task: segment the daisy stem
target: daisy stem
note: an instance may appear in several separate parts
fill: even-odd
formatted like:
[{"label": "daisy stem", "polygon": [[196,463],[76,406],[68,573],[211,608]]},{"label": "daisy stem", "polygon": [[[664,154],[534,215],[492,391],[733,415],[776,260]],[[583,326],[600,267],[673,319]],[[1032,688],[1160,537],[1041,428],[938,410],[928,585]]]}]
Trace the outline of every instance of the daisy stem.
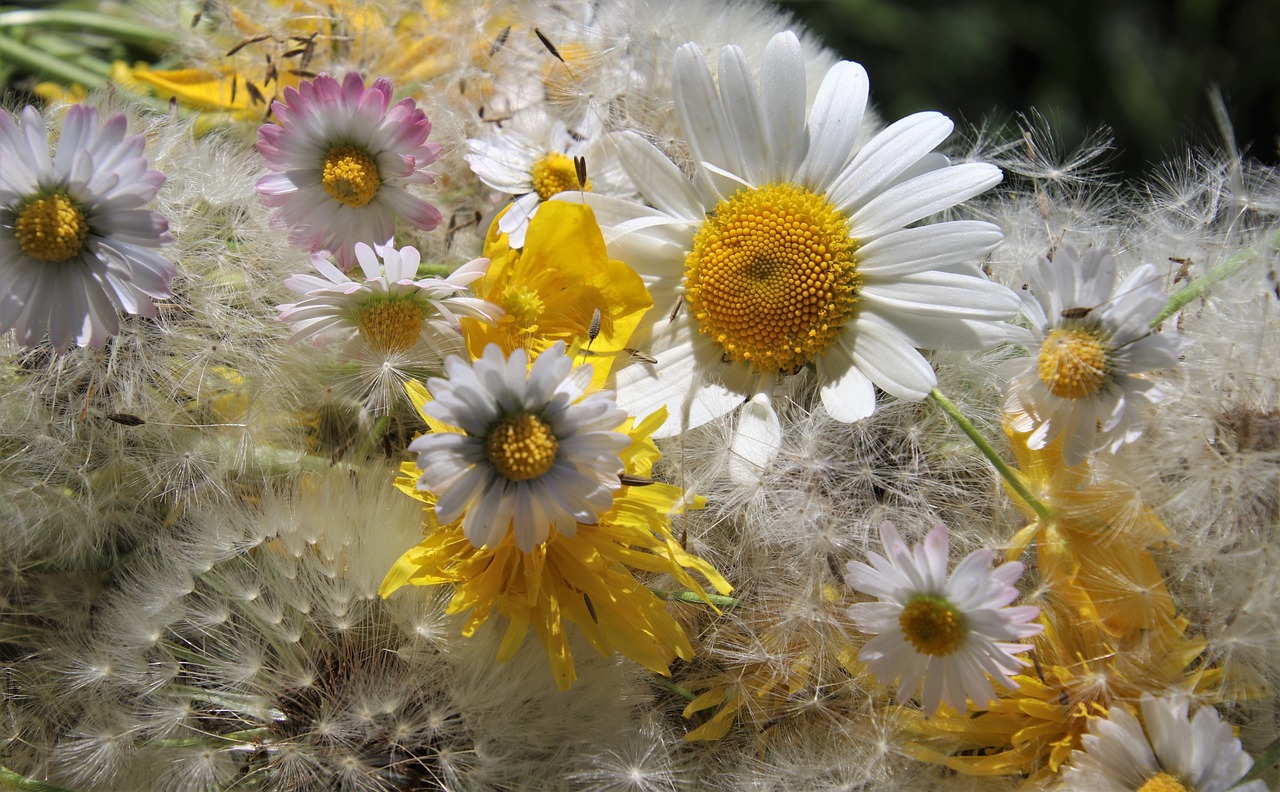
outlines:
[{"label": "daisy stem", "polygon": [[702,604],[708,602],[717,607],[732,608],[740,605],[740,600],[736,598],[717,594],[711,594],[701,595],[695,592],[686,590],[667,592],[651,587],[650,591],[660,598],[666,600],[671,600],[695,604]]},{"label": "daisy stem", "polygon": [[42,30],[59,29],[80,33],[94,33],[104,35],[119,41],[137,44],[169,46],[177,43],[176,38],[161,26],[144,24],[116,17],[89,11],[66,9],[21,9],[0,13],[0,28],[21,27],[38,28]]},{"label": "daisy stem", "polygon": [[[1256,248],[1250,248],[1236,254],[1217,267],[1172,294],[1163,310],[1150,322],[1150,327],[1155,328],[1179,311],[1192,301],[1201,296],[1218,283],[1234,275],[1258,257],[1260,251]],[[1261,247],[1269,251],[1280,247],[1280,230],[1276,230],[1269,236]]]},{"label": "daisy stem", "polygon": [[362,460],[366,458],[375,444],[383,437],[390,423],[391,418],[390,415],[382,415],[375,423],[371,431],[362,441],[356,451],[355,460]]},{"label": "daisy stem", "polygon": [[695,694],[664,676],[655,675],[654,679],[659,685],[689,701],[692,701],[696,698]]},{"label": "daisy stem", "polygon": [[1277,739],[1261,752],[1249,773],[1240,779],[1240,783],[1260,779],[1280,762],[1280,739]]},{"label": "daisy stem", "polygon": [[1007,484],[1023,501],[1027,503],[1041,520],[1048,520],[1052,518],[1052,511],[1034,496],[1012,468],[1000,458],[997,452],[948,398],[935,388],[929,394],[930,398],[942,408],[957,424],[979,450],[993,465]]}]

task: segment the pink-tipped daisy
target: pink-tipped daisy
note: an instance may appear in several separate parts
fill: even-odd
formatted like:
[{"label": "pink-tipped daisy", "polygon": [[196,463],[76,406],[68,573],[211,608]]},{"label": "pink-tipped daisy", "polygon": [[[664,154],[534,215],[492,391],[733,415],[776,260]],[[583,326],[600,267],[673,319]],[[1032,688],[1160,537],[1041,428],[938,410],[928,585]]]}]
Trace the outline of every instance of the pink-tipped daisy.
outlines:
[{"label": "pink-tipped daisy", "polygon": [[981,706],[996,698],[987,676],[993,677],[1010,690],[1018,687],[1011,677],[1026,663],[1015,655],[1033,648],[1027,644],[1007,643],[1038,634],[1044,627],[1035,622],[1040,610],[1033,606],[1007,607],[1020,595],[1014,585],[1024,569],[1020,562],[1009,562],[991,570],[993,551],[987,548],[968,554],[948,577],[949,533],[943,524],[930,531],[922,544],[909,548],[891,523],[883,523],[880,532],[884,556],[869,552],[870,565],[852,561],[847,564],[846,582],[854,589],[879,598],[881,602],[853,604],[848,613],[860,631],[875,635],[858,656],[881,679],[900,679],[898,695],[902,699],[914,692],[923,677],[923,711],[934,714],[943,701],[963,713],[968,699]]},{"label": "pink-tipped daisy", "polygon": [[24,108],[19,124],[8,113],[0,112],[0,331],[13,329],[20,345],[34,346],[47,337],[58,353],[71,344],[101,348],[119,329],[118,310],[142,316],[155,316],[154,299],[170,296],[169,281],[177,273],[172,263],[151,249],[171,242],[167,221],[160,214],[140,208],[153,199],[166,178],[161,172],[148,169],[142,135],[126,137],[126,118],[118,113],[100,124],[97,108],[74,104],[68,111],[51,158],[46,121],[33,107]]},{"label": "pink-tipped daisy", "polygon": [[389,107],[393,91],[390,81],[380,78],[367,88],[361,75],[350,73],[340,83],[327,73],[284,91],[284,102],[274,102],[271,109],[278,123],[260,127],[258,148],[270,173],[256,183],[265,203],[274,209],[272,224],[290,230],[290,242],[309,251],[331,251],[344,271],[356,265],[354,246],[358,241],[378,245],[391,244],[398,216],[425,231],[433,230],[442,219],[438,209],[407,191],[407,185],[431,183],[435,176],[424,168],[438,157],[440,145],[426,142],[432,124],[410,98]]}]

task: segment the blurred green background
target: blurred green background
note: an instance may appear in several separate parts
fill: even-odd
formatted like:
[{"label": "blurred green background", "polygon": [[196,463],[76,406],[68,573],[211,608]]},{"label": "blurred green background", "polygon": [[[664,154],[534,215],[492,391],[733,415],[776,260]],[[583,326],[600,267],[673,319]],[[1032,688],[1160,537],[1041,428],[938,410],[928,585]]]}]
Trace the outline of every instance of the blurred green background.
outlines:
[{"label": "blurred green background", "polygon": [[1109,160],[1110,169],[1133,176],[1149,172],[1153,165],[1182,153],[1188,144],[1223,145],[1207,94],[1212,86],[1219,87],[1240,147],[1256,159],[1275,165],[1280,133],[1280,0],[1079,0],[1075,2],[1020,2],[1016,0],[780,0],[779,4],[809,26],[845,58],[861,62],[869,70],[874,104],[887,120],[931,108],[975,124],[984,120],[1009,121],[1015,113],[1033,108],[1048,118],[1054,131],[1069,148],[1100,127],[1110,127],[1117,149]]}]

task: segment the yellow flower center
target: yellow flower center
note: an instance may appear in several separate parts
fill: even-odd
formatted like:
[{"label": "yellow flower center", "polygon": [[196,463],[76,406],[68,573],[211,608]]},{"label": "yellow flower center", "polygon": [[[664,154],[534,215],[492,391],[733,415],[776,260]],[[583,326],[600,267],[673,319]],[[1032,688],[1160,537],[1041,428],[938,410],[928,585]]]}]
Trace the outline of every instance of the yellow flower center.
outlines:
[{"label": "yellow flower center", "polygon": [[385,352],[393,352],[408,349],[419,339],[425,314],[423,307],[417,302],[410,300],[380,300],[366,304],[360,308],[355,320],[360,333],[373,348]]},{"label": "yellow flower center", "polygon": [[516,287],[510,287],[502,292],[499,302],[505,313],[510,316],[521,331],[533,331],[537,329],[538,322],[545,309],[545,303],[535,291],[521,289]]},{"label": "yellow flower center", "polygon": [[1161,772],[1146,781],[1136,792],[1195,792],[1177,779],[1167,773]]},{"label": "yellow flower center", "polygon": [[933,595],[924,594],[915,596],[904,608],[898,620],[906,638],[918,652],[932,656],[946,656],[951,654],[961,645],[968,633],[965,618],[946,599]]},{"label": "yellow flower center", "polygon": [[849,236],[848,219],[823,197],[791,184],[782,183],[743,189],[719,203],[698,230],[685,264],[685,297],[703,332],[717,342],[729,359],[746,362],[760,371],[790,371],[809,362],[833,342],[855,307],[860,279],[854,254],[859,244]]},{"label": "yellow flower center", "polygon": [[533,414],[522,412],[505,417],[491,429],[485,439],[485,450],[487,457],[497,472],[509,480],[522,481],[533,479],[545,474],[553,466],[558,450],[558,442],[550,425]]},{"label": "yellow flower center", "polygon": [[572,158],[562,153],[554,152],[545,156],[533,164],[530,171],[534,190],[541,200],[546,200],[561,192],[581,189],[590,190],[590,179],[585,185],[579,186],[576,167]]},{"label": "yellow flower center", "polygon": [[32,258],[46,262],[59,263],[70,259],[82,250],[89,231],[89,227],[82,210],[65,194],[52,194],[30,202],[18,210],[15,225],[17,243],[24,253]]},{"label": "yellow flower center", "polygon": [[1077,399],[1093,395],[1105,384],[1110,370],[1105,343],[1095,332],[1084,328],[1059,328],[1051,331],[1041,347],[1038,360],[1038,376],[1050,393],[1060,398]]},{"label": "yellow flower center", "polygon": [[337,201],[352,207],[363,207],[373,199],[382,183],[376,163],[365,150],[347,145],[337,145],[330,149],[324,160],[322,182],[327,193]]}]

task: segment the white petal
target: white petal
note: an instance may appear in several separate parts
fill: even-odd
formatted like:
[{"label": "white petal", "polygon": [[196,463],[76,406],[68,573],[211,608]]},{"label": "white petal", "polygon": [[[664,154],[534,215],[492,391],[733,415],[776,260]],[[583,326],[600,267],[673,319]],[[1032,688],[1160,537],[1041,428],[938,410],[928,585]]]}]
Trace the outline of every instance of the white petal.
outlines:
[{"label": "white petal", "polygon": [[996,166],[984,163],[965,163],[925,174],[897,185],[876,196],[855,212],[851,219],[852,235],[864,243],[955,205],[999,183],[1002,177],[1001,171]]},{"label": "white petal", "polygon": [[633,132],[626,132],[618,138],[620,160],[627,173],[638,189],[657,209],[668,215],[700,222],[705,215],[705,209],[698,195],[680,169],[654,146]]},{"label": "white petal", "polygon": [[819,88],[809,115],[809,128],[810,142],[808,154],[797,175],[796,181],[824,194],[848,162],[862,124],[869,88],[867,75],[861,64],[842,60],[829,70]]},{"label": "white petal", "polygon": [[901,399],[914,401],[924,399],[936,384],[936,377],[931,366],[909,342],[877,316],[864,313],[853,323],[854,331],[853,342],[850,350],[857,367],[883,390]]},{"label": "white petal", "polygon": [[922,112],[903,118],[883,130],[865,146],[837,178],[829,193],[831,199],[842,211],[852,211],[895,181],[902,172],[912,166],[949,136],[953,128],[951,120],[942,114],[934,112]]},{"label": "white petal", "polygon": [[762,474],[777,454],[782,440],[782,427],[771,400],[772,381],[767,382],[738,412],[738,420],[730,451],[730,475],[735,482],[746,484],[760,483]]},{"label": "white petal", "polygon": [[767,144],[766,170],[762,175],[766,181],[783,181],[792,178],[806,157],[809,141],[805,131],[805,104],[807,95],[803,54],[797,36],[790,30],[773,36],[766,46],[760,73],[761,98]]}]

